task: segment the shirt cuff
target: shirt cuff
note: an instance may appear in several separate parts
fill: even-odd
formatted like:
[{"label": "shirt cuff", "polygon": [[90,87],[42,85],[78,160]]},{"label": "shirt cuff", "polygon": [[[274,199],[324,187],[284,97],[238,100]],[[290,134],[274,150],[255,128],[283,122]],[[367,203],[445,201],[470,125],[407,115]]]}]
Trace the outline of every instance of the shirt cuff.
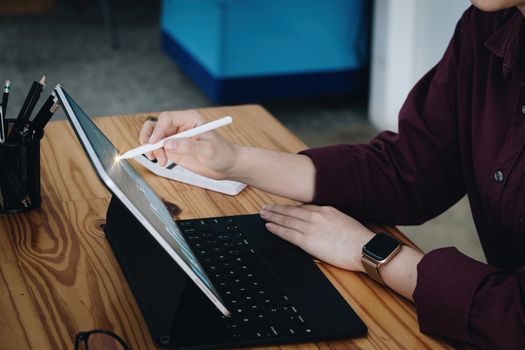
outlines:
[{"label": "shirt cuff", "polygon": [[461,253],[455,248],[442,248],[427,253],[419,263],[417,267],[418,274],[416,287],[413,296],[416,306],[421,332],[431,334],[448,337],[463,341],[470,342],[468,331],[468,322],[471,306],[477,289],[485,277],[497,270],[468,257]]},{"label": "shirt cuff", "polygon": [[299,152],[301,154],[308,156],[312,161],[316,170],[315,183],[315,191],[312,203],[319,205],[330,205],[338,208],[342,210],[351,210],[356,214],[360,213],[361,203],[355,199],[362,198],[360,182],[360,175],[356,170],[356,165],[352,163],[352,153],[359,153],[351,151],[352,146],[346,145],[334,145],[325,147],[313,148]]}]

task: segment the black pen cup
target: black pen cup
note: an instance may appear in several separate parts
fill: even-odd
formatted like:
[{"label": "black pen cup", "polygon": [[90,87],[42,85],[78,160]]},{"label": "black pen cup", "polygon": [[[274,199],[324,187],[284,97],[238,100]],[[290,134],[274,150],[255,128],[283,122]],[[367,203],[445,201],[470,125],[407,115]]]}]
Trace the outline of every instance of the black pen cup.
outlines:
[{"label": "black pen cup", "polygon": [[[41,204],[40,181],[40,141],[44,135],[42,130],[30,137],[22,138],[23,137],[11,138],[2,144],[0,141],[0,213],[6,213],[11,214],[23,212],[37,207]],[[11,130],[14,123],[14,120],[5,120],[6,129]]]}]

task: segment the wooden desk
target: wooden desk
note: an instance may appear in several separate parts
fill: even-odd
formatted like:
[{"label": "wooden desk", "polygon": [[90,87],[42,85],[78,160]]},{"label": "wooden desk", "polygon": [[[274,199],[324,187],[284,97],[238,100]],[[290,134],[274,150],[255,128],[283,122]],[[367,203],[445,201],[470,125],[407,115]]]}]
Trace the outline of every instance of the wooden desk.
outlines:
[{"label": "wooden desk", "polygon": [[[98,328],[113,330],[127,341],[134,350],[155,348],[144,320],[100,227],[104,221],[110,195],[98,179],[67,121],[49,123],[42,144],[41,156],[43,201],[40,208],[24,214],[10,215],[0,214],[0,348],[5,349],[72,349],[74,337],[78,332]],[[449,348],[447,344],[420,333],[413,305],[359,273],[348,272],[325,264],[318,265],[368,326],[368,335],[360,339],[278,347],[282,349],[342,349]],[[249,188],[234,198],[157,177],[136,166],[140,172],[160,196],[182,207],[181,219],[214,216],[255,213],[266,203],[291,203],[291,201]],[[259,105],[203,109],[203,113],[209,120],[225,115],[232,115],[235,121],[231,126],[220,129],[219,133],[238,143],[285,151],[296,152],[307,147]],[[147,115],[136,115],[96,119],[97,123],[119,150],[124,150],[136,146],[138,132]],[[395,230],[386,228],[389,232],[399,235]]]}]

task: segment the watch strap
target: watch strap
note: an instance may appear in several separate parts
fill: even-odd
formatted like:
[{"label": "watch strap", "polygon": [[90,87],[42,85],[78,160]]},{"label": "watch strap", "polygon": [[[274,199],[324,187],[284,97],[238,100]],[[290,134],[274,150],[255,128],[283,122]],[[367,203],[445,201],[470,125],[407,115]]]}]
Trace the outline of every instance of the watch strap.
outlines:
[{"label": "watch strap", "polygon": [[370,277],[379,283],[384,285],[384,283],[379,270],[380,264],[377,263],[368,259],[366,256],[362,256],[362,262],[366,272]]}]

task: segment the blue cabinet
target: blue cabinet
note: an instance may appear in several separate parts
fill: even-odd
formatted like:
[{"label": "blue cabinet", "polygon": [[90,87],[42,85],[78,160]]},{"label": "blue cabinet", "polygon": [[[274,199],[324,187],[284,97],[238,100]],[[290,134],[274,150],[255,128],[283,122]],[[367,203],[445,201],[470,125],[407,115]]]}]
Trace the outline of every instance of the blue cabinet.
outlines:
[{"label": "blue cabinet", "polygon": [[162,47],[201,88],[215,102],[234,102],[257,101],[269,98],[298,96],[350,94],[366,89],[367,77],[370,16],[370,1],[362,0],[163,0],[161,19]]}]

